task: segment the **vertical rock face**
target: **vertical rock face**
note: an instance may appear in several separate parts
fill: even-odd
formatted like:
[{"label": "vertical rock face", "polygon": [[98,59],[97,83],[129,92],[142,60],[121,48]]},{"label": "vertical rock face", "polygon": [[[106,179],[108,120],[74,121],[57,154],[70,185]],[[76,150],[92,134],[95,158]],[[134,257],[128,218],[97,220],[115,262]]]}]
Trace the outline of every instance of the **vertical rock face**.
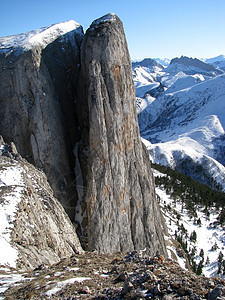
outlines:
[{"label": "vertical rock face", "polygon": [[134,249],[142,249],[147,248],[151,254],[158,250],[163,254],[166,254],[162,230],[160,211],[156,201],[153,178],[148,154],[140,139],[135,102],[135,92],[132,78],[131,63],[122,24],[118,17],[112,13],[93,22],[85,35],[81,52],[81,69],[78,107],[82,107],[82,113],[80,113],[80,124],[82,140],[80,141],[78,154],[85,188],[83,198],[79,201],[86,201],[82,208],[87,211],[87,222],[80,223],[82,233],[88,235],[88,250],[96,249],[102,252],[128,251]]},{"label": "vertical rock face", "polygon": [[74,116],[74,103],[76,95],[76,88],[80,59],[80,46],[83,36],[82,27],[74,21],[64,23],[47,27],[43,29],[15,36],[0,39],[0,131],[8,143],[12,141],[16,144],[20,154],[38,167],[44,170],[53,189],[55,195],[61,202],[73,220],[75,211],[76,196],[73,155],[72,150],[78,134]]},{"label": "vertical rock face", "polygon": [[[158,250],[166,255],[160,212],[156,199],[153,178],[148,153],[140,140],[135,101],[135,92],[132,77],[131,65],[122,23],[116,15],[108,14],[92,23],[84,37],[80,25],[73,21],[47,27],[43,29],[17,36],[0,39],[0,131],[7,143],[14,141],[20,154],[45,172],[56,197],[63,205],[70,217],[78,226],[77,230],[86,249],[107,252],[125,251],[147,248],[152,255]],[[30,203],[31,211],[38,215],[38,211],[33,204],[39,201],[37,196]],[[50,243],[57,253],[61,251],[54,241],[46,241],[44,247]],[[26,239],[25,244],[34,243],[32,233]],[[41,231],[38,222],[33,225],[37,232]],[[44,192],[42,197],[51,202],[51,198]],[[23,225],[19,223],[18,228],[26,228],[26,221]],[[24,214],[22,207],[19,214]],[[48,221],[44,224],[48,228]]]}]

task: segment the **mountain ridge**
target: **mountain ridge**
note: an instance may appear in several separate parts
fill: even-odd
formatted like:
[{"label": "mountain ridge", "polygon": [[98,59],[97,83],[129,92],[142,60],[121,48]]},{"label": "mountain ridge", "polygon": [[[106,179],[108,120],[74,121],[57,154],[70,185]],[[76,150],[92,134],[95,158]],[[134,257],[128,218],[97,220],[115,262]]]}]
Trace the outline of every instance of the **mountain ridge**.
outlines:
[{"label": "mountain ridge", "polygon": [[38,45],[43,48],[52,42],[66,33],[71,32],[77,30],[81,33],[83,33],[83,29],[81,25],[71,19],[70,21],[61,22],[61,23],[54,24],[34,30],[29,31],[24,33],[18,34],[2,37],[0,37],[0,52],[5,53],[9,52],[13,47],[14,53],[18,54],[17,53],[16,48],[23,50],[29,50]]}]

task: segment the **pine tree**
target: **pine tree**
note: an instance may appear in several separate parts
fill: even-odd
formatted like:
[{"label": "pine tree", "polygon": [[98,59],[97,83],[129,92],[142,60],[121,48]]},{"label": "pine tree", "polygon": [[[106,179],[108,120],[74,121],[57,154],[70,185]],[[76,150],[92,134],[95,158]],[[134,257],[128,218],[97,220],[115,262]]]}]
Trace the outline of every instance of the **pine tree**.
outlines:
[{"label": "pine tree", "polygon": [[224,259],[222,263],[222,267],[223,271],[222,274],[225,275],[225,260]]},{"label": "pine tree", "polygon": [[198,265],[197,268],[196,273],[197,275],[201,275],[202,274],[203,266],[203,260],[201,260]]},{"label": "pine tree", "polygon": [[211,251],[216,251],[218,248],[218,246],[216,242],[214,242],[216,243],[212,246]]},{"label": "pine tree", "polygon": [[223,273],[224,269],[223,271],[223,264],[224,266],[223,261],[223,253],[220,251],[218,258],[217,262],[218,260],[218,271],[217,272],[218,274]]},{"label": "pine tree", "polygon": [[209,257],[207,255],[206,264],[207,265],[211,264],[210,263]]},{"label": "pine tree", "polygon": [[190,236],[190,240],[195,243],[197,239],[197,235],[195,231],[193,231]]},{"label": "pine tree", "polygon": [[198,218],[197,223],[197,225],[201,227],[201,220],[202,219]]},{"label": "pine tree", "polygon": [[201,248],[199,256],[201,257],[204,262],[204,250],[202,249]]}]

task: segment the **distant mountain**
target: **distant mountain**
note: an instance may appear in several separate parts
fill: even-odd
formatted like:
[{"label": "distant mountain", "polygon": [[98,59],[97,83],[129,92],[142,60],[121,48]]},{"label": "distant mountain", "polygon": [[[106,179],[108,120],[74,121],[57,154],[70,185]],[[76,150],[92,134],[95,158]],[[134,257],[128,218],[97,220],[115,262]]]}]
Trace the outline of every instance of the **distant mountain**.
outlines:
[{"label": "distant mountain", "polygon": [[157,67],[161,69],[165,68],[155,60],[150,58],[146,58],[141,61],[133,62],[132,63],[132,67],[140,66],[145,67]]},{"label": "distant mountain", "polygon": [[157,79],[159,74],[163,71],[164,67],[156,62],[155,60],[148,58],[138,62],[132,62],[133,74],[133,79],[135,84],[136,90],[136,96],[138,97],[142,97],[149,91],[159,86],[160,84]]},{"label": "distant mountain", "polygon": [[[150,59],[146,59],[142,61],[133,63],[133,79],[135,84],[136,90],[136,97],[146,98],[146,94],[151,96],[155,94],[154,89],[158,88],[160,84],[169,89],[165,92],[168,93],[178,91],[182,89],[187,88],[207,79],[212,78],[222,73],[222,71],[197,59],[194,59],[182,56],[181,58],[174,58],[167,67],[163,68],[162,65],[156,65],[155,60]],[[152,98],[147,101],[152,101]]]},{"label": "distant mountain", "polygon": [[203,61],[206,63],[212,64],[219,61],[225,61],[225,55],[220,55],[215,57],[206,59]]},{"label": "distant mountain", "polygon": [[[140,67],[133,69],[137,96],[137,103],[139,114],[139,124],[142,137],[147,140],[145,143],[149,150],[152,161],[156,163],[167,165],[173,168],[177,168],[181,171],[201,182],[209,185],[214,188],[225,190],[225,170],[224,166],[225,162],[223,152],[225,144],[225,137],[224,133],[225,123],[224,113],[225,109],[224,103],[225,95],[225,75],[219,75],[223,72],[199,60],[185,57],[173,59],[168,67],[158,72],[152,72],[147,68]],[[138,81],[138,79],[143,79],[140,74],[145,75],[152,79],[151,84],[142,80]]]},{"label": "distant mountain", "polygon": [[202,61],[196,58],[192,58],[184,56],[179,57],[181,58],[175,58],[171,60],[170,64],[167,68],[167,72],[175,72],[182,71],[186,73],[187,74],[192,75],[198,73],[200,73],[207,76],[216,75],[222,74],[222,72],[217,69],[213,66]]},{"label": "distant mountain", "polygon": [[225,105],[224,101],[225,97],[225,74],[187,88],[170,94],[165,93],[157,98],[139,113],[139,122],[142,136],[151,142],[146,144],[150,152],[150,156],[155,163],[168,165],[179,170],[201,182],[209,185],[214,188],[218,187],[225,191],[225,176],[224,157],[225,137],[224,133],[225,123],[224,113],[225,109]]},{"label": "distant mountain", "polygon": [[153,58],[155,61],[165,67],[167,67],[170,63],[171,60],[167,58]]},{"label": "distant mountain", "polygon": [[212,58],[204,60],[205,62],[205,63],[213,65],[215,68],[219,68],[220,69],[225,70],[225,55],[219,55],[219,56]]}]

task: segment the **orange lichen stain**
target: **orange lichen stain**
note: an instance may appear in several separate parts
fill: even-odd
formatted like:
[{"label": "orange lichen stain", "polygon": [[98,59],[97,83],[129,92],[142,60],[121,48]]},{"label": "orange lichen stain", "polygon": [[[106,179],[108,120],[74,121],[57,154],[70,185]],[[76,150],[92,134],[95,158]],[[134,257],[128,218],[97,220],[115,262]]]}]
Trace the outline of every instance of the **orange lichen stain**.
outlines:
[{"label": "orange lichen stain", "polygon": [[133,122],[130,114],[127,114],[125,118],[124,117],[123,126],[123,131],[125,143],[125,148],[127,152],[131,152],[133,150],[134,146],[134,142],[133,135],[134,137],[133,130]]},{"label": "orange lichen stain", "polygon": [[104,196],[107,197],[108,197],[110,192],[109,193],[109,189],[108,186],[105,185],[103,189]]},{"label": "orange lichen stain", "polygon": [[120,76],[121,66],[113,66],[113,71],[112,69],[113,74],[116,78],[116,80],[119,80]]},{"label": "orange lichen stain", "polygon": [[105,225],[108,221],[108,216],[105,215],[104,217],[104,221],[103,221]]},{"label": "orange lichen stain", "polygon": [[119,198],[120,212],[122,213],[126,213],[127,210],[126,209],[124,205],[125,190],[124,187],[123,187],[118,198]]},{"label": "orange lichen stain", "polygon": [[159,254],[153,258],[154,262],[155,263],[162,264],[164,260],[163,256]]},{"label": "orange lichen stain", "polygon": [[96,195],[93,195],[87,199],[87,211],[88,217],[91,217],[92,216],[92,212],[93,212],[96,200]]},{"label": "orange lichen stain", "polygon": [[124,201],[125,190],[124,187],[123,187],[120,194],[121,202],[125,202]]}]

